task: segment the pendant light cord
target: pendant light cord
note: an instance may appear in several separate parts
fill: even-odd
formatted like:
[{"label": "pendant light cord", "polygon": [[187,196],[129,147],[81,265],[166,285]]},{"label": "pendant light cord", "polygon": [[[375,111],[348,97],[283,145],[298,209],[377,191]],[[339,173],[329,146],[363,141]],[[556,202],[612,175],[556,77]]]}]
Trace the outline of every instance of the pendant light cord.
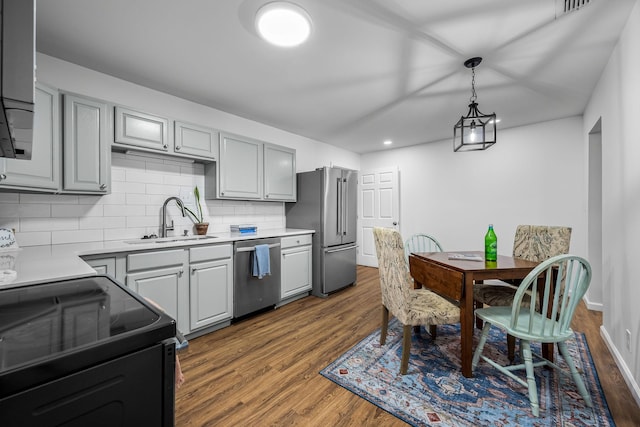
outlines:
[{"label": "pendant light cord", "polygon": [[470,102],[475,103],[477,97],[475,89],[475,67],[472,67],[472,95],[470,98]]}]

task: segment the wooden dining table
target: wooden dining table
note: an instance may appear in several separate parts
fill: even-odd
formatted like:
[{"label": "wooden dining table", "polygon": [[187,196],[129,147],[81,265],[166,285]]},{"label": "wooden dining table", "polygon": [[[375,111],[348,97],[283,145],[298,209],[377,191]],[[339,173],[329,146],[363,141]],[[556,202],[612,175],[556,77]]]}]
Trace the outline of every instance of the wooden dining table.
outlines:
[{"label": "wooden dining table", "polygon": [[[461,362],[462,374],[466,377],[472,377],[473,336],[474,332],[474,306],[473,289],[474,283],[480,283],[485,280],[494,280],[523,279],[538,263],[508,256],[498,255],[497,261],[492,263],[484,261],[484,253],[480,251],[465,251],[463,252],[446,252],[414,253],[410,254],[409,259],[410,272],[416,287],[424,287],[450,300],[458,302],[460,309],[461,350]],[[482,256],[482,261],[450,259],[448,255],[461,253]]]}]

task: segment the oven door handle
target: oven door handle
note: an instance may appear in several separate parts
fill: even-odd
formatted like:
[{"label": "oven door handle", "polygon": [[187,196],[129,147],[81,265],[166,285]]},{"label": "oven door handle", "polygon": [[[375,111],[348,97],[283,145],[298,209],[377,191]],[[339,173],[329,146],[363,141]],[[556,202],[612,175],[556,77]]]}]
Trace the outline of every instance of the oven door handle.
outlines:
[{"label": "oven door handle", "polygon": [[[238,248],[236,249],[236,253],[243,252],[250,252],[255,251],[255,246],[251,247],[244,247]],[[270,244],[268,245],[270,249],[272,248],[279,247],[280,245],[280,243],[273,243],[275,244]]]}]

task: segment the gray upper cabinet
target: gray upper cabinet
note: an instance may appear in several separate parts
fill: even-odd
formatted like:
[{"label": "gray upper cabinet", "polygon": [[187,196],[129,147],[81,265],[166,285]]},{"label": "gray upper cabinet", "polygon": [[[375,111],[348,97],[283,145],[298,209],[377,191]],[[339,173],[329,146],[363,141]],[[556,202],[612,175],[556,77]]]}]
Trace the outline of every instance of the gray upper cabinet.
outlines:
[{"label": "gray upper cabinet", "polygon": [[264,199],[275,201],[296,201],[296,150],[280,146],[269,144],[264,144]]},{"label": "gray upper cabinet", "polygon": [[220,158],[217,168],[218,185],[216,189],[218,198],[231,198],[247,200],[261,200],[263,195],[262,181],[263,173],[263,142],[249,138],[228,134],[220,134]]},{"label": "gray upper cabinet", "polygon": [[123,107],[117,106],[115,109],[115,128],[114,145],[121,144],[125,146],[131,146],[155,151],[166,152],[173,151],[173,141],[168,140],[171,134],[169,130],[170,123],[169,119],[133,110]]},{"label": "gray upper cabinet", "polygon": [[38,83],[35,90],[35,114],[34,119],[32,160],[8,159],[0,159],[0,188],[21,190],[26,189],[47,192],[57,192],[60,188],[60,137],[59,98],[58,91]]},{"label": "gray upper cabinet", "polygon": [[205,165],[205,198],[214,199],[262,200],[267,201],[296,201],[296,173],[295,150],[288,148],[237,135],[220,133],[220,154],[218,162]]},{"label": "gray upper cabinet", "polygon": [[63,97],[64,101],[63,151],[64,155],[64,163],[63,192],[75,192],[105,194],[110,192],[110,176],[111,162],[109,138],[110,121],[108,104],[102,101],[64,93]]},{"label": "gray upper cabinet", "polygon": [[219,134],[216,130],[209,128],[179,121],[174,121],[174,149],[176,153],[214,160],[218,159],[218,146]]}]

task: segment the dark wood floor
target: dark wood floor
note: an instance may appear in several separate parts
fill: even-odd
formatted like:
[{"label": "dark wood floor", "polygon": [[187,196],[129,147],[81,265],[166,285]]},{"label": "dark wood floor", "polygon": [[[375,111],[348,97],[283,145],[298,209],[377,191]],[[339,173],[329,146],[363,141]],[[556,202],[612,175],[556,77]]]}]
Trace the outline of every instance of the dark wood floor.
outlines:
[{"label": "dark wood floor", "polygon": [[[190,341],[189,348],[179,352],[186,381],[176,396],[176,426],[405,426],[405,423],[321,376],[319,371],[380,326],[380,295],[377,268],[358,267],[358,285],[339,292],[326,299],[308,297]],[[620,427],[640,426],[640,411],[599,334],[601,314],[581,306],[574,319],[574,330],[585,332],[615,422]]]}]

